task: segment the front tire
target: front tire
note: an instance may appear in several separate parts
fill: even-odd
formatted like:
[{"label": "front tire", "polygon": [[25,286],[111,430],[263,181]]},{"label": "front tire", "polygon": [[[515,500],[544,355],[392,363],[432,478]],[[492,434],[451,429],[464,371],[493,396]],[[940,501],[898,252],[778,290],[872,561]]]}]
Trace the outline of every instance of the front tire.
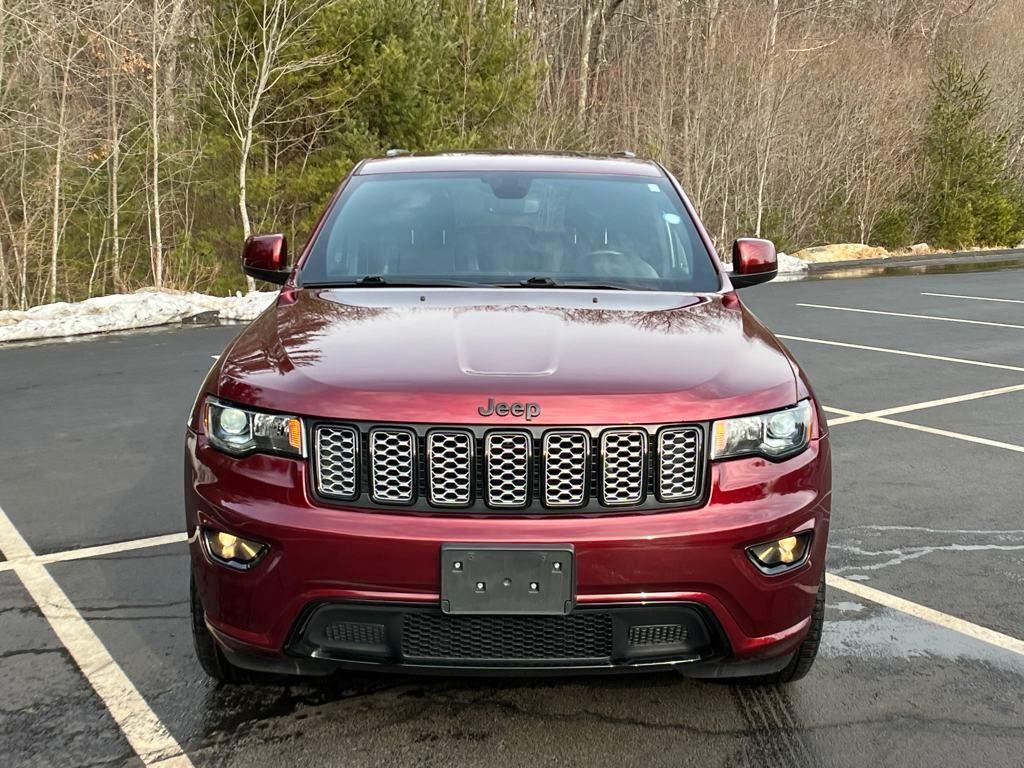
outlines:
[{"label": "front tire", "polygon": [[731,682],[743,685],[758,685],[763,686],[788,684],[800,680],[808,674],[816,658],[820,643],[824,621],[826,589],[825,577],[823,572],[812,614],[808,633],[788,664],[781,671],[771,674],[735,679]]},{"label": "front tire", "polygon": [[255,682],[255,674],[231,664],[220,649],[206,625],[204,611],[195,586],[194,578],[190,573],[190,602],[191,622],[195,653],[200,665],[206,674],[219,684]]}]

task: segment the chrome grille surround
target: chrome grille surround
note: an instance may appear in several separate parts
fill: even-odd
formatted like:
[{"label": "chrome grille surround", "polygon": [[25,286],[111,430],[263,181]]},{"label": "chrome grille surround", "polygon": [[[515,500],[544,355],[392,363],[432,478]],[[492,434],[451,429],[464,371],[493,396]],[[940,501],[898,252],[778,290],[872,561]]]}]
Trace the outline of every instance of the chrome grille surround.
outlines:
[{"label": "chrome grille surround", "polygon": [[533,438],[529,433],[520,431],[491,431],[485,437],[486,502],[489,506],[499,508],[512,508],[525,506],[529,502],[531,493],[530,478],[532,467],[531,443]]},{"label": "chrome grille surround", "polygon": [[310,457],[309,491],[323,503],[370,509],[396,507],[415,512],[486,515],[513,514],[537,515],[618,513],[629,514],[700,505],[707,494],[707,423],[648,424],[624,426],[520,426],[401,424],[362,422],[338,422],[316,419],[305,425]]},{"label": "chrome grille surround", "polygon": [[590,454],[590,435],[586,432],[578,430],[550,430],[543,435],[544,472],[542,485],[544,505],[551,507],[574,507],[584,505],[588,494]]},{"label": "chrome grille surround", "polygon": [[470,431],[458,430],[435,429],[428,432],[426,440],[428,486],[429,501],[433,506],[468,506],[472,500],[475,465],[474,436]]},{"label": "chrome grille surround", "polygon": [[637,428],[607,430],[601,434],[601,475],[600,490],[602,503],[609,506],[628,505],[640,503],[645,496],[648,434],[646,430]]},{"label": "chrome grille surround", "polygon": [[702,432],[699,428],[691,426],[666,427],[658,432],[657,489],[658,498],[663,501],[681,501],[694,498],[700,494],[701,486],[702,460]]},{"label": "chrome grille surround", "polygon": [[385,504],[408,504],[415,500],[416,438],[415,433],[408,429],[379,427],[371,430],[369,434],[370,468],[370,494],[374,502]]},{"label": "chrome grille surround", "polygon": [[359,432],[351,427],[326,424],[316,426],[315,439],[316,488],[321,495],[338,499],[354,499],[358,493]]}]

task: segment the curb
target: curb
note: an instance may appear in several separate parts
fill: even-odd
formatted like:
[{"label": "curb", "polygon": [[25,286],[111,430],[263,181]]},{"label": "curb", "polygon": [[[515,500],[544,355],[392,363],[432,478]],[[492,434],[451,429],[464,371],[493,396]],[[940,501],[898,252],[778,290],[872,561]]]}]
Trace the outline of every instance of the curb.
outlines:
[{"label": "curb", "polygon": [[1017,266],[1024,267],[1024,247],[1007,249],[945,253],[920,256],[903,256],[833,262],[809,263],[806,275],[811,276],[844,271],[879,268],[883,272],[905,269],[926,270],[930,267],[935,267],[937,271],[942,269],[965,265],[981,269],[986,268],[997,269]]},{"label": "curb", "polygon": [[[218,310],[209,310],[185,317],[176,324],[183,325],[219,325],[223,323],[220,319]],[[174,325],[173,321],[164,325]]]}]

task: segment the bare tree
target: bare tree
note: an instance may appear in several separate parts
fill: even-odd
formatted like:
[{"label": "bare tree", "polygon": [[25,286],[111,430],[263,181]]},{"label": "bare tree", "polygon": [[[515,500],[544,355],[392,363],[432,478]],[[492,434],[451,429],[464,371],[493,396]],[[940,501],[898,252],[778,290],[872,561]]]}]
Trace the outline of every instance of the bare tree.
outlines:
[{"label": "bare tree", "polygon": [[[251,225],[247,202],[247,173],[251,153],[262,129],[269,123],[299,119],[295,100],[278,98],[268,109],[269,96],[274,95],[289,76],[327,66],[342,59],[346,53],[343,48],[324,54],[310,55],[301,44],[302,39],[324,11],[336,4],[339,0],[238,0],[226,16],[216,23],[223,25],[214,37],[222,43],[214,52],[210,64],[211,90],[221,116],[229,127],[238,149],[237,201],[244,237],[251,235]],[[249,278],[249,290],[254,289],[255,283]]]},{"label": "bare tree", "polygon": [[62,232],[62,190],[65,156],[68,140],[68,112],[73,66],[78,55],[84,50],[85,46],[80,37],[80,18],[74,11],[56,4],[50,9],[48,30],[49,40],[48,61],[51,86],[56,105],[52,122],[53,142],[53,165],[52,169],[49,286],[48,292],[50,301],[56,301],[58,280],[58,257]]},{"label": "bare tree", "polygon": [[[347,104],[387,97],[389,89],[379,87],[387,69],[363,65],[364,47],[341,34],[329,52],[323,47],[325,19],[348,21],[340,9],[379,14],[391,7],[376,0],[0,0],[0,308],[149,285],[184,287],[207,285],[220,270],[217,232],[237,219],[245,236],[255,228],[301,229],[309,210],[285,194],[256,196],[254,180],[303,178],[302,191],[325,183],[305,176],[337,136],[359,136],[346,151],[363,152],[394,138],[363,112],[340,115]],[[986,120],[993,136],[1005,137],[1005,170],[1010,181],[1024,183],[1024,51],[1017,40],[1024,0],[512,0],[519,36],[528,36],[541,76],[534,113],[517,115],[509,137],[516,147],[600,151],[629,149],[657,158],[681,179],[723,253],[734,236],[756,232],[797,248],[827,239],[875,241],[882,222],[907,221],[908,181],[919,164],[930,77],[940,59],[951,52],[988,71],[994,104]],[[417,0],[423,34],[455,35],[436,44],[462,87],[440,82],[436,90],[450,100],[429,131],[471,144],[490,118],[474,102],[475,72],[490,65],[487,14],[511,2]],[[211,181],[230,181],[235,204],[227,213],[209,208]],[[227,174],[219,176],[224,159],[210,152],[215,132],[230,141]]]},{"label": "bare tree", "polygon": [[148,68],[144,59],[126,43],[128,32],[127,15],[133,8],[133,0],[111,0],[106,6],[108,30],[103,40],[105,70],[106,132],[106,163],[108,174],[108,213],[110,228],[109,236],[111,253],[110,269],[112,286],[115,291],[122,290],[124,286],[121,264],[122,237],[120,220],[122,204],[120,189],[120,175],[122,160],[123,127],[122,114],[126,107],[127,95],[122,79],[136,77],[140,71],[144,71]]}]

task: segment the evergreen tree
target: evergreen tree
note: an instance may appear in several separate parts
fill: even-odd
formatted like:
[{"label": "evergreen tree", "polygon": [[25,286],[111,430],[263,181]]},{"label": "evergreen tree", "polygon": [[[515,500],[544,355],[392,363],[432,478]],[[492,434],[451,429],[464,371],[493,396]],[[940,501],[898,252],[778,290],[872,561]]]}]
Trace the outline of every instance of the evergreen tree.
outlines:
[{"label": "evergreen tree", "polygon": [[[330,62],[284,77],[260,108],[269,116],[255,138],[248,168],[248,206],[255,230],[286,232],[292,239],[305,237],[333,190],[356,161],[396,147],[413,151],[506,147],[513,128],[534,111],[540,72],[530,58],[530,38],[515,28],[513,2],[469,3],[455,0],[338,0],[329,2],[297,43],[302,50],[281,52],[282,59],[302,57]],[[238,216],[224,201],[237,199],[237,152],[225,138],[227,130],[212,97],[205,106],[204,124],[213,128],[208,137],[204,212],[198,246],[213,261],[217,254],[237,254],[241,233]],[[212,0],[211,11],[223,21],[212,26],[214,33],[238,35],[238,24],[252,23],[259,0]],[[238,63],[218,61],[221,68],[246,70],[248,50],[213,40],[207,47],[221,55],[238,55]],[[235,261],[222,258],[217,286],[222,289],[240,283]],[[249,35],[258,42],[259,29]]]},{"label": "evergreen tree", "polygon": [[986,126],[985,120],[992,103],[984,69],[974,73],[969,71],[961,59],[948,59],[943,63],[939,74],[932,83],[933,103],[928,115],[923,145],[924,183],[922,213],[926,239],[933,245],[950,248],[978,245],[1000,245],[1014,242],[1019,238],[1024,202],[1020,186],[1011,180],[1004,169],[1005,137],[993,134]]}]

